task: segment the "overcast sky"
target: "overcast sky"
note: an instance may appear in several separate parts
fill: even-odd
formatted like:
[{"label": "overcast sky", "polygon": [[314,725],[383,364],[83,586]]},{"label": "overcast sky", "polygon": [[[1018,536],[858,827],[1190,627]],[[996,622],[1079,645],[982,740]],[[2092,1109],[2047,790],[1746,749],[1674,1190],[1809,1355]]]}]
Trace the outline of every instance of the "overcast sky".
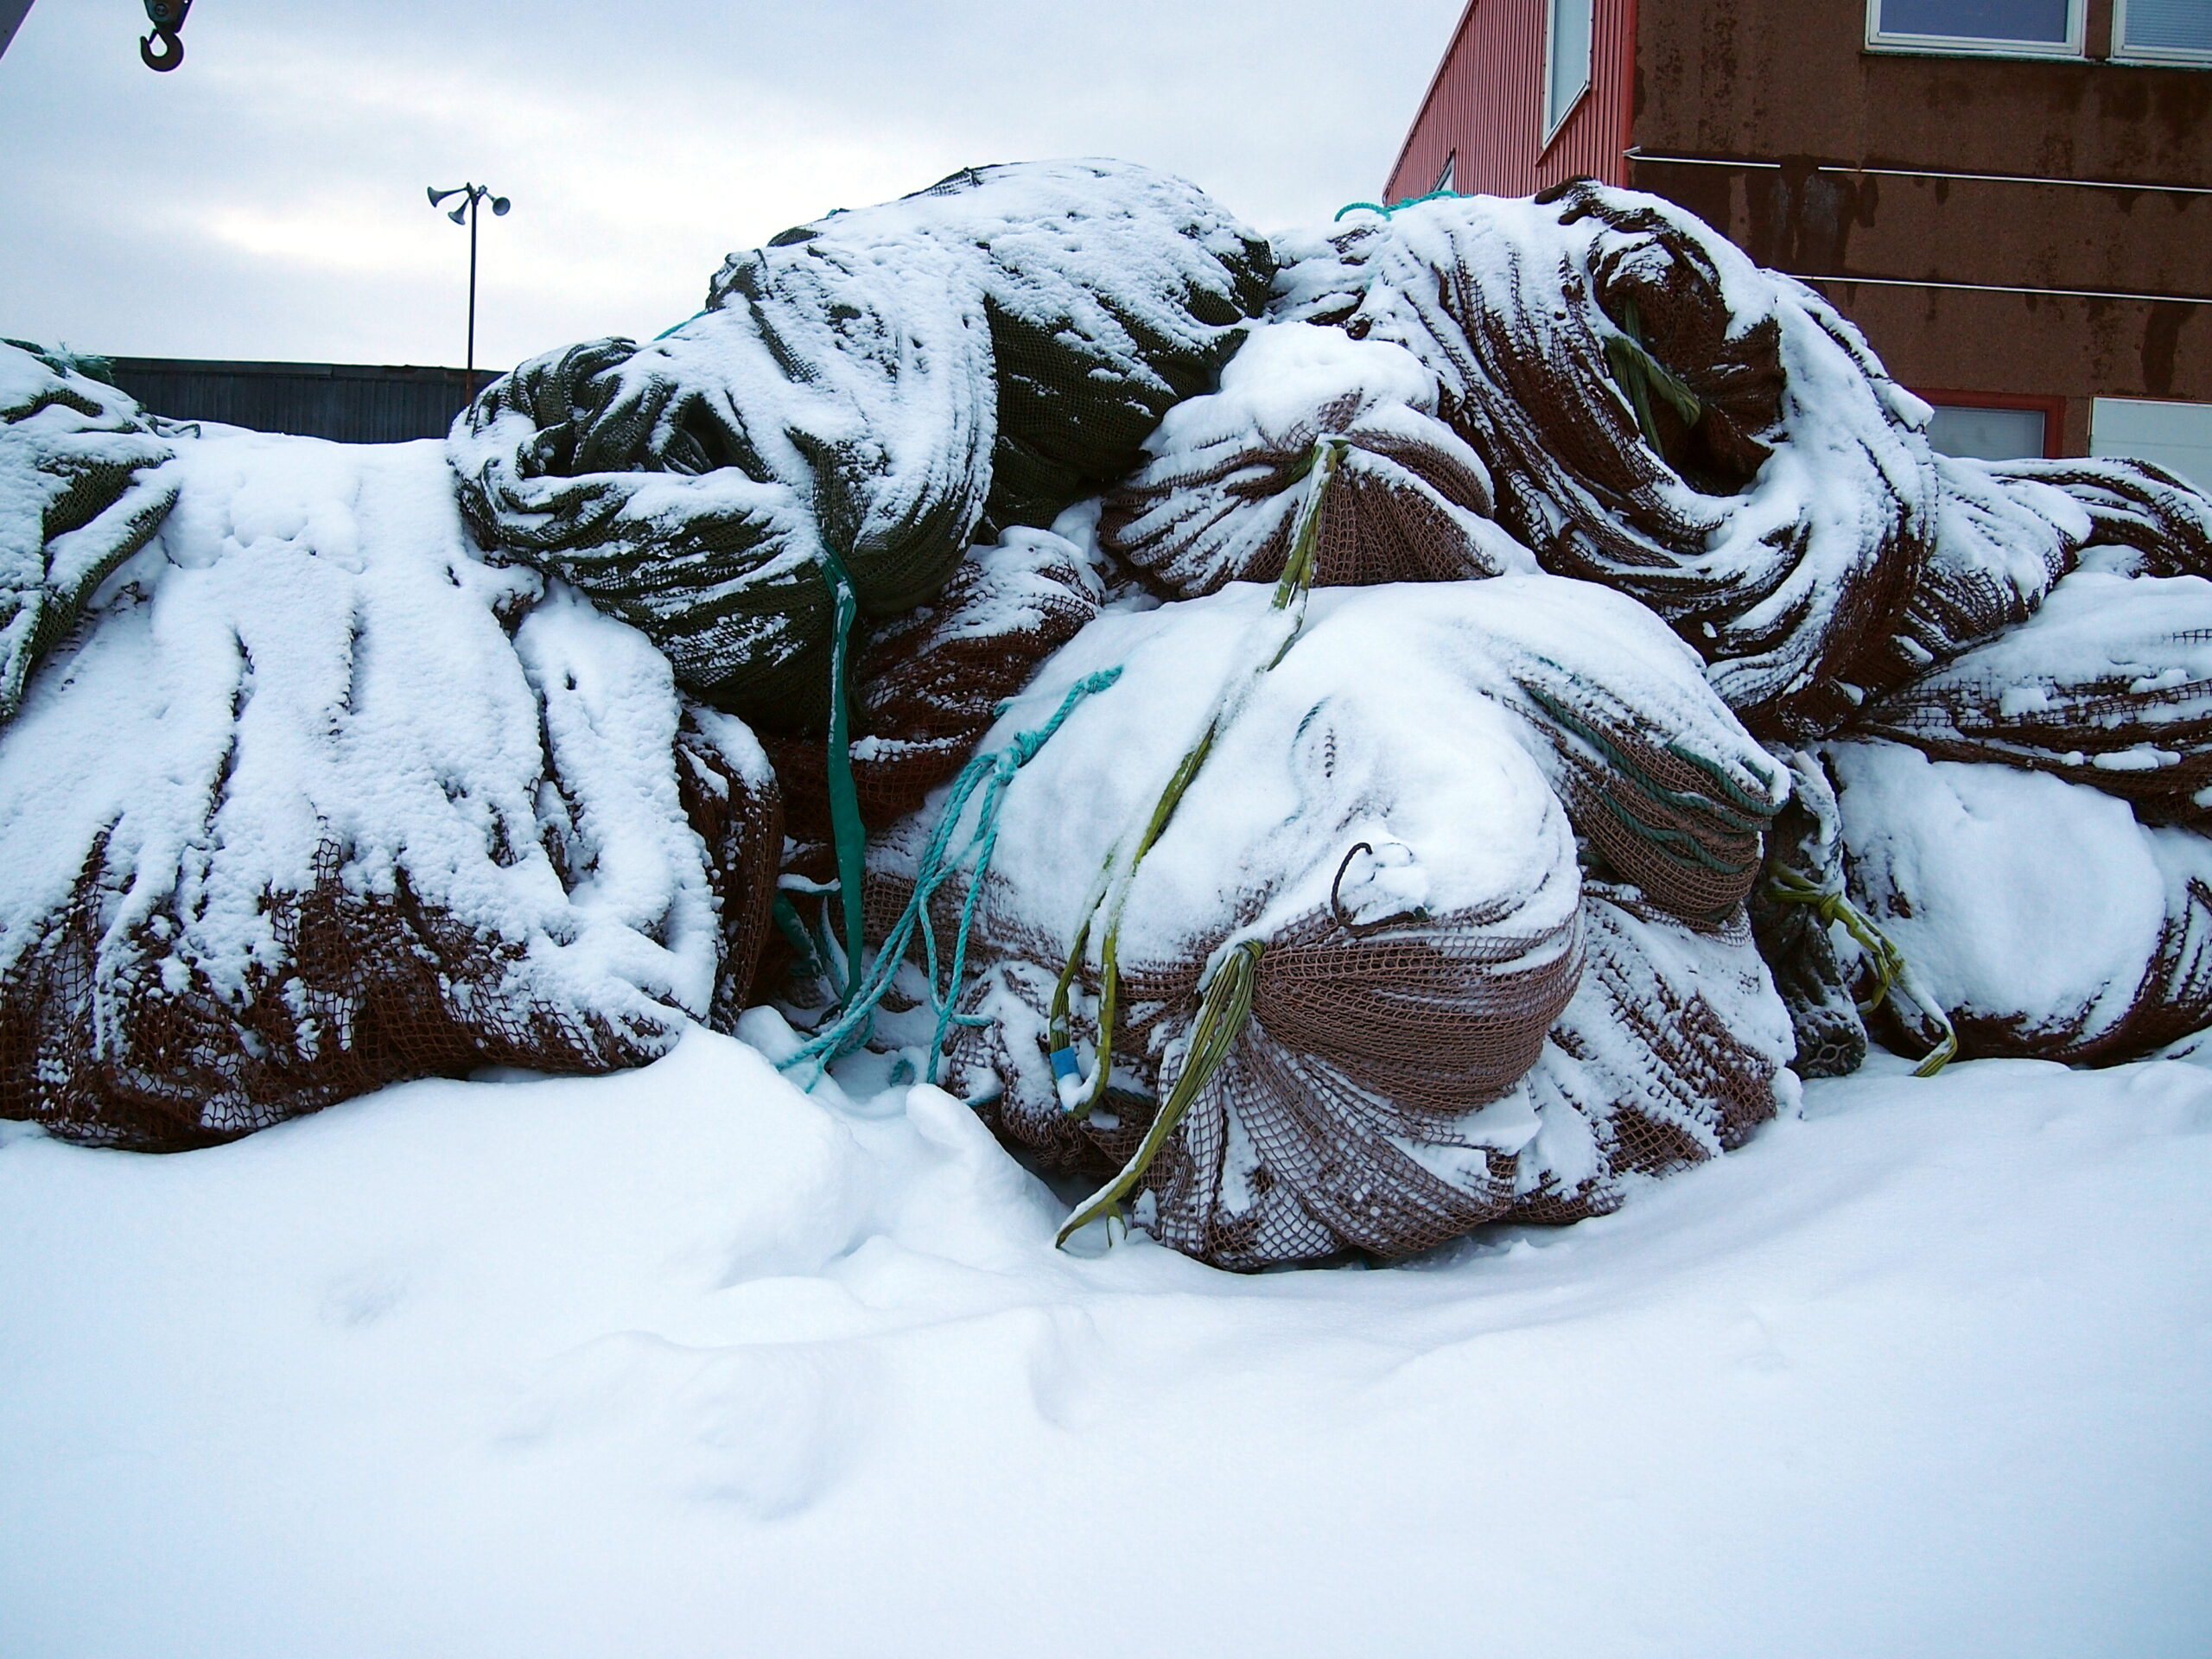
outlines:
[{"label": "overcast sky", "polygon": [[1182,173],[1262,230],[1320,219],[1380,189],[1464,0],[960,0],[709,3],[708,0],[198,0],[185,29],[186,64],[164,75],[140,65],[138,0],[36,0],[0,67],[0,333],[118,354],[458,365],[462,353],[467,237],[428,207],[423,187],[480,180],[514,199],[512,216],[484,223],[478,362],[496,366],[593,334],[650,335],[693,313],[723,255],[828,211],[906,194],[964,164],[1045,156],[1116,155]]}]

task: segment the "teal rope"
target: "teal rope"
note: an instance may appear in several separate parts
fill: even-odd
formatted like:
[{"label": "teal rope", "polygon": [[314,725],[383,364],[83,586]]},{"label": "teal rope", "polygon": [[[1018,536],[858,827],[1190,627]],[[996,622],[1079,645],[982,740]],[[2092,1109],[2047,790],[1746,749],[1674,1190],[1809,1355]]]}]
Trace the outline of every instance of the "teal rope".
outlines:
[{"label": "teal rope", "polygon": [[709,310],[703,309],[680,322],[671,326],[654,337],[655,342],[670,337],[692,322],[709,315]]},{"label": "teal rope", "polygon": [[1465,194],[1446,189],[1440,189],[1421,195],[1406,198],[1388,205],[1366,201],[1357,201],[1347,204],[1335,213],[1332,222],[1339,221],[1347,213],[1363,208],[1380,213],[1387,219],[1401,209],[1438,199],[1459,199]]},{"label": "teal rope", "polygon": [[[918,868],[914,891],[866,974],[853,976],[853,989],[838,1016],[778,1066],[785,1071],[810,1060],[823,1069],[866,1040],[876,1009],[888,991],[918,927],[922,934],[931,999],[938,1012],[925,1081],[936,1083],[946,1036],[952,1025],[986,1024],[988,1020],[956,1013],[976,905],[995,850],[1003,800],[1016,772],[1035,756],[1084,699],[1116,683],[1123,671],[1118,666],[1088,676],[1070,689],[1053,716],[1039,729],[1018,734],[1004,748],[973,756],[956,779]],[[957,874],[972,853],[976,860],[942,995],[935,931],[927,925],[928,906],[935,893]],[[950,851],[951,838],[979,790],[982,794],[974,830],[957,854]]]},{"label": "teal rope", "polygon": [[826,773],[846,955],[842,1000],[849,1001],[860,976],[864,943],[861,905],[866,837],[850,756],[850,639],[858,608],[850,577],[841,558],[826,545],[822,549],[823,576],[832,589],[835,609]]}]

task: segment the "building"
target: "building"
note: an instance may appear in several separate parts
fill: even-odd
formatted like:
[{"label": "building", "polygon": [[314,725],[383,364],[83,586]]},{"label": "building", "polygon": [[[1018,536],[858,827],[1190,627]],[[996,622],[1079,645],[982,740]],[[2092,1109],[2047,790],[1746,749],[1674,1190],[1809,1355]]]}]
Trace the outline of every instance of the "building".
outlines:
[{"label": "building", "polygon": [[[205,421],[351,442],[386,442],[444,435],[469,397],[464,371],[454,368],[224,361],[119,357],[109,359],[111,382],[151,412],[180,419]],[[476,385],[488,385],[498,372],[478,370]]]},{"label": "building", "polygon": [[1932,437],[1955,454],[2138,454],[2163,462],[2212,491],[2212,0],[1471,0],[1396,162],[1386,198],[1394,201],[1440,189],[1522,194],[1580,175],[1655,192],[1694,210],[1764,264],[1804,277],[1859,325],[1897,378],[1939,407]]}]

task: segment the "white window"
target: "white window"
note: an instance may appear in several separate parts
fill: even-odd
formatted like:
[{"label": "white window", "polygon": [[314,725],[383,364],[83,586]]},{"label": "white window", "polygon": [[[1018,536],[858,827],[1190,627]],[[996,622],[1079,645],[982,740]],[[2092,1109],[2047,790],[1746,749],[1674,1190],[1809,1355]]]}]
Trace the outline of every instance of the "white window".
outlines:
[{"label": "white window", "polygon": [[2149,461],[2184,479],[2201,491],[2212,493],[2212,404],[2107,398],[2098,397],[2092,404],[2090,454],[2098,457],[2127,456]]},{"label": "white window", "polygon": [[2046,452],[2046,415],[2042,410],[1937,404],[1927,430],[1928,442],[1941,454],[1994,461],[2044,456]]},{"label": "white window", "polygon": [[[1933,53],[2080,56],[2082,51],[2085,0],[1868,0],[1866,43],[1872,48]],[[2177,8],[2202,10],[2206,0],[2164,0]]]},{"label": "white window", "polygon": [[1547,0],[1546,91],[1543,142],[1547,146],[1591,85],[1594,0]]},{"label": "white window", "polygon": [[1449,153],[1432,188],[1432,194],[1456,190],[1456,150]]},{"label": "white window", "polygon": [[2114,21],[2113,48],[2115,56],[2139,61],[2212,63],[2212,0],[2118,0]]}]

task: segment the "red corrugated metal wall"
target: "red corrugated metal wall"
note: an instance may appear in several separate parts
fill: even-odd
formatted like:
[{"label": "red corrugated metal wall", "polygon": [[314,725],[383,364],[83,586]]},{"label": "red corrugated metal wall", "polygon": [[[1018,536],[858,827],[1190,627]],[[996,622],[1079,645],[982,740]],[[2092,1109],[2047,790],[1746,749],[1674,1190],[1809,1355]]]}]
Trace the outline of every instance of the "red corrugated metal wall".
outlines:
[{"label": "red corrugated metal wall", "polygon": [[1448,156],[1454,156],[1454,186],[1460,191],[1523,195],[1579,174],[1625,184],[1624,151],[1632,93],[1635,0],[1595,0],[1592,86],[1548,148],[1542,143],[1546,0],[1471,0],[1386,188],[1386,200],[1421,194],[1433,188]]}]

